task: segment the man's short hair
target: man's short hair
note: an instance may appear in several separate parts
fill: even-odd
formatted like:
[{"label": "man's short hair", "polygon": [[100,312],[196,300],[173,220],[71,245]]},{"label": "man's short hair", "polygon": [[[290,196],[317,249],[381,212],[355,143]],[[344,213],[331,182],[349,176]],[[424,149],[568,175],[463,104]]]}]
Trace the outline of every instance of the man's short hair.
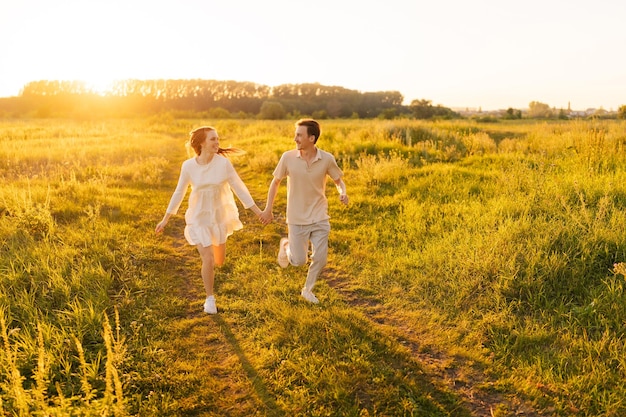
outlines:
[{"label": "man's short hair", "polygon": [[307,133],[309,136],[312,135],[315,137],[314,143],[316,143],[319,138],[321,134],[321,129],[319,124],[316,120],[312,119],[301,119],[296,122],[296,126],[306,126],[307,128]]}]

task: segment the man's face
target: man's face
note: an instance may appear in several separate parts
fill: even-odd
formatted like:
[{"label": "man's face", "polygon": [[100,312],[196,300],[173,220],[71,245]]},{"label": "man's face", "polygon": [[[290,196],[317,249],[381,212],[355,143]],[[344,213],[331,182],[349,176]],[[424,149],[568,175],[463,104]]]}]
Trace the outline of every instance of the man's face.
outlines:
[{"label": "man's face", "polygon": [[294,140],[296,144],[297,149],[307,149],[313,145],[314,136],[308,134],[306,126],[297,126],[296,128]]}]

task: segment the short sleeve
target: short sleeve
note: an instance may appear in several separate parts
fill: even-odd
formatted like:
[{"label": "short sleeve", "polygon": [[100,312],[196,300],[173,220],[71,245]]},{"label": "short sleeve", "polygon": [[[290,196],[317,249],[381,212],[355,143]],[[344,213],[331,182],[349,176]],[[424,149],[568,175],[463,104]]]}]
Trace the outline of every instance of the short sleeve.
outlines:
[{"label": "short sleeve", "polygon": [[334,180],[336,181],[337,180],[343,176],[343,172],[341,170],[338,166],[336,160],[333,155],[329,153],[328,155],[330,158],[328,169],[327,171],[329,176]]},{"label": "short sleeve", "polygon": [[286,153],[283,153],[273,173],[274,177],[280,180],[284,179],[288,175],[288,171],[286,161]]}]

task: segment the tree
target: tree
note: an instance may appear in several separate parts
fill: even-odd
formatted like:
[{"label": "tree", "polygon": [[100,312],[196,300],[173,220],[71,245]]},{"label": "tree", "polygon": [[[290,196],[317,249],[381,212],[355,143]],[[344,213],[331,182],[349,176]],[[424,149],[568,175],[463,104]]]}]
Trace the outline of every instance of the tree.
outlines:
[{"label": "tree", "polygon": [[209,118],[214,119],[228,119],[232,118],[232,113],[227,110],[221,107],[216,107],[208,110],[207,114]]},{"label": "tree", "polygon": [[626,105],[623,105],[618,108],[618,112],[617,117],[620,119],[626,119]]},{"label": "tree", "polygon": [[435,117],[447,119],[456,118],[460,117],[460,115],[448,108],[438,105],[433,107],[430,100],[421,99],[423,100],[413,100],[409,107],[413,115],[417,119],[430,119]]},{"label": "tree", "polygon": [[422,99],[420,100],[413,100],[410,104],[410,108],[413,114],[416,119],[427,119],[431,118],[434,114],[431,100]]},{"label": "tree", "polygon": [[378,116],[379,119],[388,120],[394,119],[397,115],[397,109],[395,108],[390,108],[383,110]]},{"label": "tree", "polygon": [[261,106],[259,114],[259,118],[272,120],[283,119],[285,116],[286,112],[282,104],[276,101],[265,101]]},{"label": "tree", "polygon": [[554,115],[551,109],[547,104],[535,101],[529,102],[529,110],[528,114],[530,118],[538,118],[542,119],[545,118],[550,118]]},{"label": "tree", "polygon": [[503,118],[506,119],[520,119],[522,118],[522,114],[521,110],[510,108],[508,108]]}]

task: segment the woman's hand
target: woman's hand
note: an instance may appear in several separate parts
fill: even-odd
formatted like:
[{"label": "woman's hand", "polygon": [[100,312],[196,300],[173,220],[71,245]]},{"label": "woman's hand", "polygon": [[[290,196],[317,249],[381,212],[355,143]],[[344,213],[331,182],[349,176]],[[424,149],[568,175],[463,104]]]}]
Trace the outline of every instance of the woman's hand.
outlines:
[{"label": "woman's hand", "polygon": [[259,216],[261,223],[265,225],[270,223],[272,222],[274,217],[272,212],[266,207],[266,208]]},{"label": "woman's hand", "polygon": [[163,231],[169,220],[169,217],[167,217],[162,220],[162,221],[158,223],[155,229],[155,233],[159,234],[159,233],[163,232]]}]

